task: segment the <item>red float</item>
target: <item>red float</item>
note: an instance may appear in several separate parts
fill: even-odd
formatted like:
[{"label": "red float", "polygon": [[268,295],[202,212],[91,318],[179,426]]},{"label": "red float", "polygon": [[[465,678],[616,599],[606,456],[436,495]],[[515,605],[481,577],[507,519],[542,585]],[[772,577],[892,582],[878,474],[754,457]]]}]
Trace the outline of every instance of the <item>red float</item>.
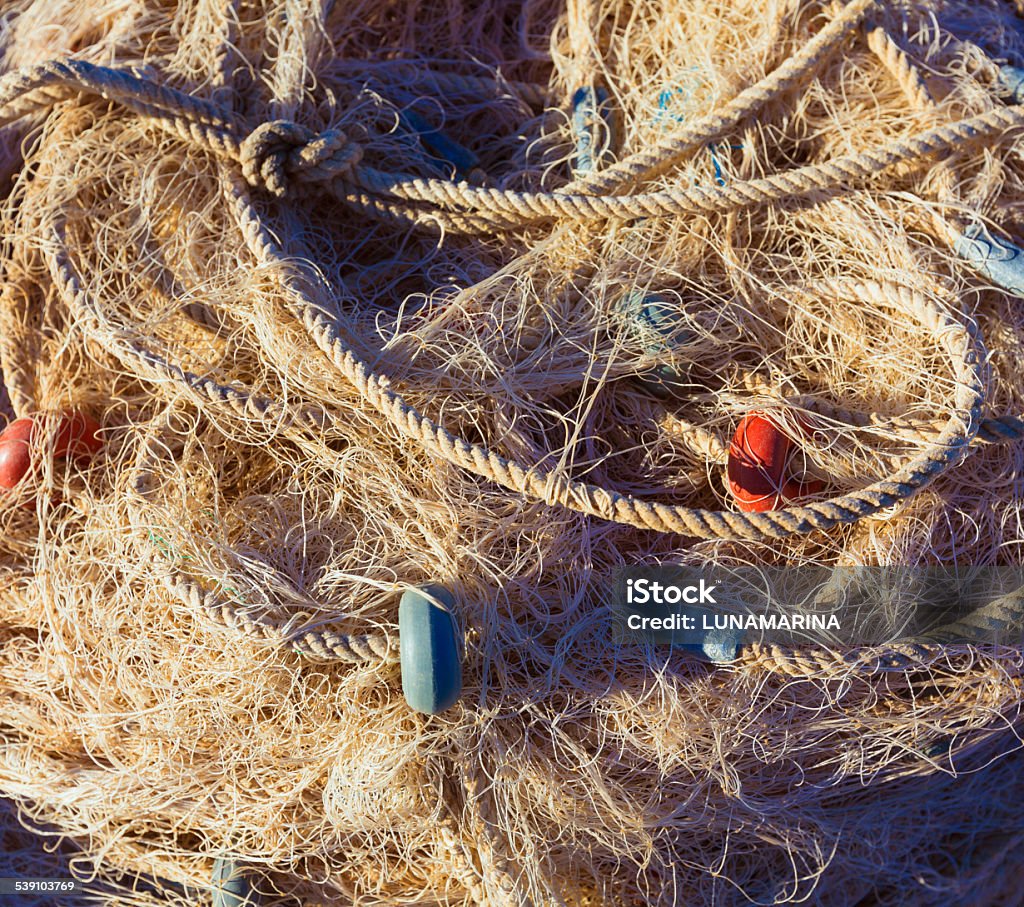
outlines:
[{"label": "red float", "polygon": [[31,465],[30,448],[34,426],[34,421],[30,418],[19,418],[10,423],[0,435],[0,487],[12,489],[21,481],[28,472]]},{"label": "red float", "polygon": [[727,469],[729,487],[739,509],[744,512],[763,512],[777,509],[806,495],[816,493],[822,489],[823,483],[816,480],[803,483],[789,475],[791,461],[796,445],[771,418],[761,413],[751,413],[741,420],[730,446]]},{"label": "red float", "polygon": [[54,444],[54,453],[56,457],[72,456],[75,461],[81,463],[87,462],[102,449],[103,442],[97,435],[101,428],[100,424],[90,416],[84,413],[68,410],[63,413]]},{"label": "red float", "polygon": [[[13,420],[0,435],[0,488],[13,489],[20,484],[27,474],[34,471],[32,459],[33,447],[37,442],[37,436],[43,424],[39,416],[30,416]],[[66,409],[61,415],[53,446],[53,455],[57,458],[71,457],[76,463],[86,463],[102,448],[103,443],[97,434],[102,426],[88,414]]]}]

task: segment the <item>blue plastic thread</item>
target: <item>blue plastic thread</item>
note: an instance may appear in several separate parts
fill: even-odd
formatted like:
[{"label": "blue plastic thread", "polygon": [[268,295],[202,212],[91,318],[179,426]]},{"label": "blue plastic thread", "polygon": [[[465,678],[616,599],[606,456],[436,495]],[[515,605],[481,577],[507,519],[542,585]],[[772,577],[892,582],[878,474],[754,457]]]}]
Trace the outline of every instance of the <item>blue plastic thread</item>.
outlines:
[{"label": "blue plastic thread", "polygon": [[[652,125],[662,124],[662,128],[665,128],[664,120],[669,119],[679,122],[684,122],[686,118],[682,115],[669,113],[668,108],[677,95],[683,95],[685,101],[689,101],[696,89],[704,81],[699,75],[692,78],[686,87],[677,84],[670,89],[663,89],[658,96],[658,111],[652,120]],[[686,72],[699,73],[699,68],[695,66],[687,68]]]},{"label": "blue plastic thread", "polygon": [[[715,182],[720,186],[725,186],[727,182],[723,174],[723,172],[716,150],[716,143],[709,143],[708,148],[711,155],[715,176]],[[743,144],[729,144],[730,149],[743,149]]]},{"label": "blue plastic thread", "polygon": [[[683,95],[685,101],[689,101],[697,87],[702,83],[703,79],[698,76],[691,81],[687,87],[675,86],[671,89],[663,89],[658,96],[658,111],[652,120],[652,126],[661,123],[663,130],[667,125],[664,120],[669,119],[680,123],[685,122],[686,117],[682,115],[669,113],[668,108],[677,95]],[[722,186],[726,185],[726,181],[721,164],[717,154],[716,143],[709,143],[707,147],[711,157],[716,185]],[[738,150],[744,148],[742,144],[730,144],[729,148]],[[698,67],[690,67],[687,71],[698,72]],[[1021,77],[1024,78],[1024,71],[1021,71]]]}]

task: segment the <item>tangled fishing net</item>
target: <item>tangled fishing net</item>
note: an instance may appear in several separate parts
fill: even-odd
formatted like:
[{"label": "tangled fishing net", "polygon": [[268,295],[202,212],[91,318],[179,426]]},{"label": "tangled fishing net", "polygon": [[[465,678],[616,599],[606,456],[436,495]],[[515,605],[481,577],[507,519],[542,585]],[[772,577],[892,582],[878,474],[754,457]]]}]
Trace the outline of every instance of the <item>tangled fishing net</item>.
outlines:
[{"label": "tangled fishing net", "polygon": [[[860,650],[757,645],[719,667],[675,649],[615,645],[600,588],[621,566],[637,564],[1021,565],[1024,306],[957,250],[983,227],[1006,244],[1024,240],[1024,113],[1003,75],[1024,58],[1024,24],[1006,0],[727,0],[494,4],[198,0],[15,0],[3,8],[3,282],[0,357],[12,416],[35,415],[37,474],[4,496],[0,612],[0,789],[13,805],[3,816],[4,850],[45,876],[46,856],[13,818],[55,839],[106,903],[210,903],[211,865],[225,855],[245,864],[270,904],[1014,904],[1024,779],[1018,745],[1021,652],[1005,648],[911,644]],[[397,609],[402,591],[435,582],[453,591],[465,684],[458,705],[430,718],[407,707],[398,674]],[[764,513],[736,509],[724,462],[738,420],[765,411],[800,437],[807,494]],[[67,409],[97,418],[103,449],[91,458],[53,456]],[[678,329],[661,345],[629,315],[636,294],[657,294]],[[593,98],[589,117],[576,117],[572,97]]]}]

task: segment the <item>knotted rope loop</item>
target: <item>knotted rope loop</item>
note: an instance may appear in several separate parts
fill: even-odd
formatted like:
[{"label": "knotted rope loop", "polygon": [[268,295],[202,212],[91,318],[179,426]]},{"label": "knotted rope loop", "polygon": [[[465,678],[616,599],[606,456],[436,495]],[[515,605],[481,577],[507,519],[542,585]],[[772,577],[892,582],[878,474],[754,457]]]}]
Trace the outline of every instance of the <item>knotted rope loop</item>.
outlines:
[{"label": "knotted rope loop", "polygon": [[245,138],[240,147],[240,161],[246,181],[252,186],[264,188],[275,196],[282,197],[286,194],[289,184],[294,181],[304,182],[325,181],[349,172],[361,161],[363,153],[361,146],[350,141],[343,131],[336,129],[330,129],[318,134],[307,127],[285,120],[276,120],[259,125]]}]

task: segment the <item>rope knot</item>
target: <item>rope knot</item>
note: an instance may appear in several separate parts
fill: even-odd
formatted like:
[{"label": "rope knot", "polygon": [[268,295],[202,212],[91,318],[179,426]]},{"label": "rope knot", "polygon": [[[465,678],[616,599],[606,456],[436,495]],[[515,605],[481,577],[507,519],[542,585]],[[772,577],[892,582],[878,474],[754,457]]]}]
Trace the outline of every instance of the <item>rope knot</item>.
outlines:
[{"label": "rope knot", "polygon": [[358,164],[362,157],[362,148],[348,139],[344,132],[333,128],[318,134],[307,127],[284,119],[261,124],[248,135],[241,145],[240,160],[245,178],[250,185],[264,188],[276,196],[284,196],[291,181],[302,182],[327,181],[348,172]]}]

